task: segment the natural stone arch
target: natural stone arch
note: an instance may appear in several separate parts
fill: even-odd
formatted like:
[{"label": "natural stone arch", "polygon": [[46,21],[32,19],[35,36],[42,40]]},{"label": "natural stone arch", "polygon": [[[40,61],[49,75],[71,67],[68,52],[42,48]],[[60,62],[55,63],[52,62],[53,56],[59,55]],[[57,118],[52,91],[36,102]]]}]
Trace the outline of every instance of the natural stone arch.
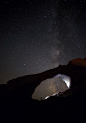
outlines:
[{"label": "natural stone arch", "polygon": [[32,99],[32,96],[37,86],[41,84],[45,80],[52,78],[59,74],[63,74],[69,76],[71,79],[71,84],[70,88],[72,89],[76,87],[80,84],[86,81],[86,57],[85,59],[81,59],[80,58],[72,60],[66,65],[61,65],[56,68],[51,69],[43,72],[41,73],[30,75],[28,75],[16,78],[12,80],[9,80],[6,85],[3,93],[3,99],[5,103],[7,99],[8,100],[15,100],[15,99],[18,95],[18,99],[21,98],[21,100],[23,96],[27,98]]},{"label": "natural stone arch", "polygon": [[33,99],[38,99],[39,100],[44,99],[48,96],[54,95],[55,93],[62,92],[68,89],[69,87],[70,89],[71,82],[71,78],[69,76],[62,74],[58,74],[53,77],[45,80],[41,82],[42,83],[38,86],[36,88],[32,96]]}]

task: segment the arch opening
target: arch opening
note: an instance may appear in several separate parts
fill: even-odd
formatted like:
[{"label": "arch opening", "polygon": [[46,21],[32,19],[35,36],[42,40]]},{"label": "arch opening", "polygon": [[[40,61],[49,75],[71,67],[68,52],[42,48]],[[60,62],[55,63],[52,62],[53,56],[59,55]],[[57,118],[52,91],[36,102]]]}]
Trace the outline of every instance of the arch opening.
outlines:
[{"label": "arch opening", "polygon": [[69,76],[61,74],[59,74],[57,75],[52,78],[45,80],[42,82],[41,83],[39,86],[38,85],[34,92],[32,96],[33,99],[42,100],[46,99],[50,96],[55,96],[53,95],[60,93],[58,92],[62,92],[70,88],[71,84],[71,78]]}]

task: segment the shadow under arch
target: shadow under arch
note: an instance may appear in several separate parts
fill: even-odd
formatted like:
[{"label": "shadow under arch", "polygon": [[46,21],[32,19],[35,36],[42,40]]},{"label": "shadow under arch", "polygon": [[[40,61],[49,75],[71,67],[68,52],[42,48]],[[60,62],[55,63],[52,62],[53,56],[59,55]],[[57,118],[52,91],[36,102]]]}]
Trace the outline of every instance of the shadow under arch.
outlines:
[{"label": "shadow under arch", "polygon": [[42,83],[38,86],[36,88],[32,96],[33,99],[41,100],[44,99],[42,100],[47,99],[46,97],[52,96],[59,93],[60,92],[62,92],[70,88],[71,84],[71,78],[69,76],[62,74],[58,74],[53,77],[45,80],[41,82]]}]

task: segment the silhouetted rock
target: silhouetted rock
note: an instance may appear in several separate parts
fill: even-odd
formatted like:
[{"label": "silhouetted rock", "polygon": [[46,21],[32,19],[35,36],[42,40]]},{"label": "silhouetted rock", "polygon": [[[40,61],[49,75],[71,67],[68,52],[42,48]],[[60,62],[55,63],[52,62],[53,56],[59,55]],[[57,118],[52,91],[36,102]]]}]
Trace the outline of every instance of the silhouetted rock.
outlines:
[{"label": "silhouetted rock", "polygon": [[[83,59],[83,60],[80,58],[72,60],[66,65],[60,65],[59,67],[37,74],[32,75],[28,75],[21,77],[8,81],[6,85],[0,85],[0,98],[2,103],[1,104],[1,110],[0,110],[2,115],[1,117],[3,118],[3,122],[16,122],[20,123],[33,122],[50,122],[48,123],[57,122],[64,122],[68,123],[77,122],[82,123],[80,122],[85,122],[85,118],[86,102],[85,98],[86,92],[86,58]],[[53,77],[58,74],[63,74],[71,77],[71,85],[70,89],[67,90],[59,93],[54,96],[49,97],[48,99],[39,101],[37,100],[32,99],[32,94],[33,94],[35,89],[42,81]]]},{"label": "silhouetted rock", "polygon": [[1,84],[0,87],[0,103],[3,99],[3,96],[5,87],[6,85],[5,84]]}]

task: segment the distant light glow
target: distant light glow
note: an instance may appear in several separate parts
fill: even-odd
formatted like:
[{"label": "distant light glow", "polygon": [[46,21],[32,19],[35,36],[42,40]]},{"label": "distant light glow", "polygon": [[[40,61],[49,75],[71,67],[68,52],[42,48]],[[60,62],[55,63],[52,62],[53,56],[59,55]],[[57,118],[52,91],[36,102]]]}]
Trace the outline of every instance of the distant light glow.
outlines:
[{"label": "distant light glow", "polygon": [[44,98],[47,99],[51,96],[47,96],[47,97]]},{"label": "distant light glow", "polygon": [[70,81],[63,78],[63,80],[66,84],[69,89],[70,87]]},{"label": "distant light glow", "polygon": [[58,74],[52,78],[60,77],[61,76],[63,81],[65,82],[68,88],[70,88],[71,82],[71,78],[68,76],[61,74]]},{"label": "distant light glow", "polygon": [[66,84],[69,89],[71,85],[71,78],[65,75],[62,75],[62,79]]},{"label": "distant light glow", "polygon": [[51,96],[54,96],[58,94],[59,92],[55,93]]},{"label": "distant light glow", "polygon": [[[69,89],[71,85],[71,78],[70,77],[63,74],[57,74],[57,75],[52,78],[61,77],[62,77],[62,79],[66,84]],[[54,93],[53,95],[50,95],[53,96],[57,95],[58,97],[58,93]],[[47,99],[50,97],[51,96],[48,96],[46,97],[44,98]],[[57,83],[57,85],[58,85],[58,84]]]},{"label": "distant light glow", "polygon": [[70,86],[70,82],[64,79],[64,81],[69,89]]},{"label": "distant light glow", "polygon": [[58,95],[58,91],[57,93],[54,93],[53,95],[45,97],[45,99],[47,99],[52,96]]}]

